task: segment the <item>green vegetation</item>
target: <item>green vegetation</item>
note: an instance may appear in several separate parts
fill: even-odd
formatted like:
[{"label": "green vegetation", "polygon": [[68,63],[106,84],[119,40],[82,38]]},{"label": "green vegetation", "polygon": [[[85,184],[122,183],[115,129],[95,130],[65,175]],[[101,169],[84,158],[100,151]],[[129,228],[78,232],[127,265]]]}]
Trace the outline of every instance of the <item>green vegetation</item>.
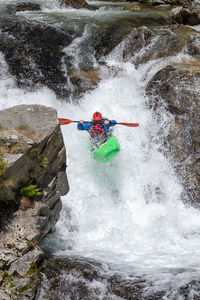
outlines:
[{"label": "green vegetation", "polygon": [[[0,175],[1,177],[4,173],[4,171],[8,168],[8,164],[5,160],[1,159],[0,162]],[[0,158],[2,155],[2,151],[0,154]]]},{"label": "green vegetation", "polygon": [[48,166],[49,162],[47,157],[45,157],[45,159],[44,157],[40,163],[40,167],[41,165],[44,169],[45,168]]},{"label": "green vegetation", "polygon": [[11,152],[14,154],[19,154],[24,152],[24,149],[21,147],[15,149]]},{"label": "green vegetation", "polygon": [[29,130],[29,128],[28,124],[24,123],[21,123],[17,128],[17,129],[22,130]]},{"label": "green vegetation", "polygon": [[13,284],[14,276],[12,275],[7,275],[7,273],[3,280],[3,285],[6,286],[9,284],[11,288],[12,287],[15,286]]},{"label": "green vegetation", "polygon": [[0,130],[6,129],[5,128],[5,127],[1,122],[0,124]]},{"label": "green vegetation", "polygon": [[16,130],[21,132],[27,136],[27,137],[32,138],[35,136],[35,131],[30,128],[28,124],[24,123],[21,123],[16,129]]},{"label": "green vegetation", "polygon": [[26,275],[30,276],[36,273],[41,271],[41,267],[42,266],[38,267],[36,262],[32,262],[30,268],[27,272]]},{"label": "green vegetation", "polygon": [[31,198],[33,198],[35,196],[41,195],[40,189],[35,185],[30,184],[30,185],[24,187],[20,189],[20,195],[24,197]]},{"label": "green vegetation", "polygon": [[31,288],[31,284],[28,284],[16,290],[20,293],[21,294],[30,289]]},{"label": "green vegetation", "polygon": [[2,178],[2,176],[0,176],[0,201],[5,200],[3,197],[5,197],[5,196],[12,187],[14,187],[15,183],[14,185],[14,179],[10,177]]},{"label": "green vegetation", "polygon": [[39,149],[36,145],[36,147],[33,147],[30,151],[30,158],[32,159],[36,159],[37,158],[39,154],[38,155]]}]

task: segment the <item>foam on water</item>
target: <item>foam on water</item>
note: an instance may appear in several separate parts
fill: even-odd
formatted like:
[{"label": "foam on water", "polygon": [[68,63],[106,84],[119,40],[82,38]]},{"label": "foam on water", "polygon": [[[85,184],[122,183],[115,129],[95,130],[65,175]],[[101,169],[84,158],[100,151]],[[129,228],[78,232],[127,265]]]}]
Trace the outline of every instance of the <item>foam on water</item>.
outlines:
[{"label": "foam on water", "polygon": [[[47,241],[57,252],[95,258],[105,262],[124,273],[130,272],[140,274],[157,282],[157,289],[168,288],[170,282],[172,286],[176,287],[200,276],[200,258],[199,254],[200,240],[200,212],[194,208],[185,206],[181,200],[182,188],[175,175],[172,166],[160,150],[161,133],[152,111],[148,110],[145,104],[145,98],[139,81],[140,77],[132,64],[120,62],[117,55],[113,51],[114,55],[109,57],[109,64],[120,67],[122,72],[117,76],[103,79],[95,90],[85,95],[78,105],[58,101],[54,93],[45,87],[32,93],[16,87],[14,78],[10,76],[3,54],[0,55],[0,108],[4,108],[19,104],[41,104],[57,108],[59,116],[75,120],[82,119],[89,120],[94,111],[101,111],[104,116],[122,122],[139,122],[140,126],[136,129],[118,125],[114,129],[114,134],[119,140],[121,147],[119,155],[112,161],[106,164],[100,164],[90,158],[88,147],[88,137],[87,132],[77,131],[75,123],[62,127],[68,158],[68,167],[67,171],[70,187],[70,193],[63,198],[63,208],[61,216],[56,228],[56,232]],[[162,122],[166,124],[173,118],[162,111]],[[167,134],[167,129],[162,134]]]}]

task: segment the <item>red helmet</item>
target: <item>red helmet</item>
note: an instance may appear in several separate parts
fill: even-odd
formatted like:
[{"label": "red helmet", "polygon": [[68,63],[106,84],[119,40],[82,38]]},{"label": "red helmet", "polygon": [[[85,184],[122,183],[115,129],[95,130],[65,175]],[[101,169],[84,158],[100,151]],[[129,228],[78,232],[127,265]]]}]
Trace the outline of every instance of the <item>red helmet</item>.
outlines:
[{"label": "red helmet", "polygon": [[101,120],[102,118],[102,116],[100,112],[95,112],[93,115],[93,119],[96,120]]}]

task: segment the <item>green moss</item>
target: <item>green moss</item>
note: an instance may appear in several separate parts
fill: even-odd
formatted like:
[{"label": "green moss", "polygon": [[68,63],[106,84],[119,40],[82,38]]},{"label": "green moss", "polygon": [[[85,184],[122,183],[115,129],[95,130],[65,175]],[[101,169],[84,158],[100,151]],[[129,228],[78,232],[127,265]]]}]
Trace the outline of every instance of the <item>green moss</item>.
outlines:
[{"label": "green moss", "polygon": [[0,162],[0,175],[1,177],[4,173],[4,172],[8,167],[8,163],[3,159],[1,159]]},{"label": "green moss", "polygon": [[34,147],[30,150],[29,155],[31,159],[36,159],[39,155],[39,148],[38,147]]},{"label": "green moss", "polygon": [[31,185],[28,185],[24,187],[23,186],[20,190],[20,195],[24,197],[31,198],[33,198],[35,196],[41,195],[40,189],[35,185],[29,184]]},{"label": "green moss", "polygon": [[35,239],[31,240],[27,240],[27,246],[34,249],[35,247],[35,246],[39,244],[38,239]]},{"label": "green moss", "polygon": [[24,123],[21,123],[17,128],[17,129],[24,130],[28,130],[29,128],[28,124]]},{"label": "green moss", "polygon": [[0,124],[0,130],[6,129],[5,128],[5,127],[1,122]]},{"label": "green moss", "polygon": [[31,284],[28,284],[18,289],[17,290],[18,293],[23,293],[28,290],[31,289]]},{"label": "green moss", "polygon": [[2,195],[4,196],[8,193],[9,189],[15,186],[14,179],[15,178],[10,177],[2,178],[2,176],[0,176],[0,201],[4,200],[2,196]]},{"label": "green moss", "polygon": [[22,147],[18,147],[20,148],[14,149],[12,153],[15,154],[19,154],[24,152],[24,149]]},{"label": "green moss", "polygon": [[6,275],[3,280],[3,285],[5,286],[9,285],[9,286],[13,284],[14,276],[12,275]]},{"label": "green moss", "polygon": [[48,166],[49,162],[47,157],[45,157],[45,159],[44,157],[40,163],[40,167],[41,165],[44,169],[45,168]]},{"label": "green moss", "polygon": [[31,276],[29,277],[33,276],[36,272],[37,273],[41,271],[41,267],[42,266],[38,267],[36,262],[33,262],[32,261],[31,266],[28,271],[27,270],[26,276]]}]

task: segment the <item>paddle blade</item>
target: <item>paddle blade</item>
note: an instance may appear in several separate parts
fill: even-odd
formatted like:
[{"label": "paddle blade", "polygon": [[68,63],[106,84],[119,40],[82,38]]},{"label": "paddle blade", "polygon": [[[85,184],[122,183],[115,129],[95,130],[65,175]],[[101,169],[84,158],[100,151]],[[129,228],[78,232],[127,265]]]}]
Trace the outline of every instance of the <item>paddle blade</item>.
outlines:
[{"label": "paddle blade", "polygon": [[58,118],[58,120],[60,124],[61,125],[65,125],[69,124],[73,122],[72,120],[62,118]]},{"label": "paddle blade", "polygon": [[129,127],[138,127],[139,125],[139,123],[116,123],[119,125],[123,125]]}]

